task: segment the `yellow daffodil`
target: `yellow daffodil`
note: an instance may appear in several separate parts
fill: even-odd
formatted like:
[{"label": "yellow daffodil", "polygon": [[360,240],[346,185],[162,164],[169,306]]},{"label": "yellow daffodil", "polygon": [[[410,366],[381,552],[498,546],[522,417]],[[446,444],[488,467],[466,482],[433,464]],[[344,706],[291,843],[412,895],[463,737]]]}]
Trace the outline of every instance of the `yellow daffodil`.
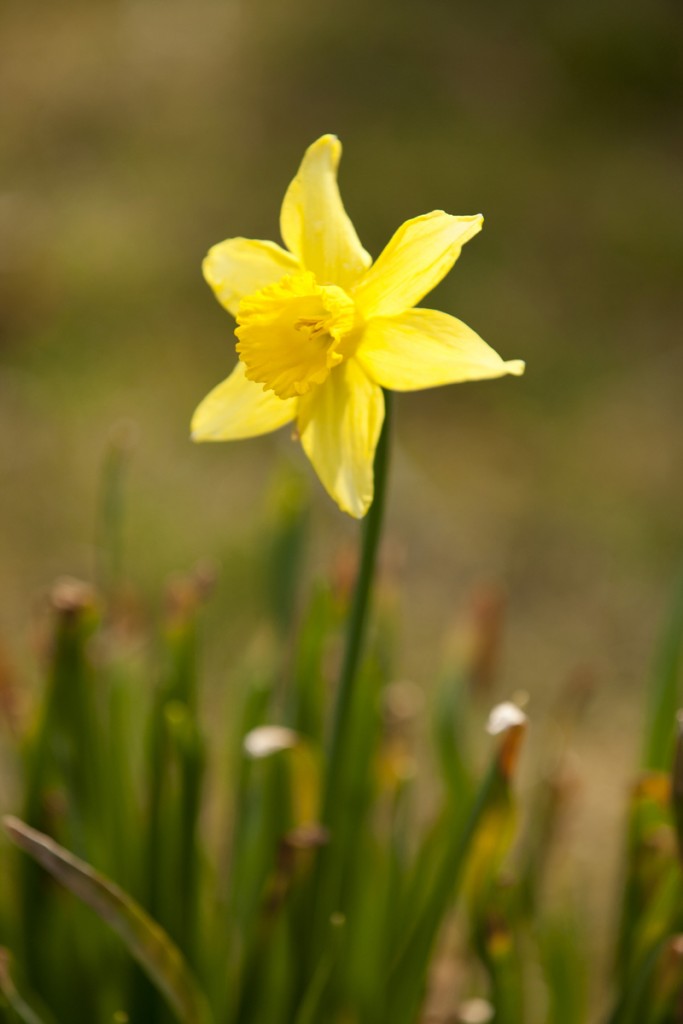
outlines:
[{"label": "yellow daffodil", "polygon": [[211,247],[203,265],[204,275],[222,305],[236,317],[239,360],[231,375],[208,394],[194,413],[191,432],[196,441],[220,441],[258,436],[293,422],[302,445],[327,491],[344,511],[356,517],[364,516],[373,500],[373,460],[384,417],[383,388],[404,391],[524,372],[520,360],[505,361],[463,322],[439,311],[413,307],[447,275],[465,243],[481,230],[482,216],[452,216],[438,210],[404,222],[374,263],[361,244],[342,203],[336,178],[342,148],[336,137],[326,134],[309,147],[282,204],[280,227],[286,249],[270,241],[233,238]]}]

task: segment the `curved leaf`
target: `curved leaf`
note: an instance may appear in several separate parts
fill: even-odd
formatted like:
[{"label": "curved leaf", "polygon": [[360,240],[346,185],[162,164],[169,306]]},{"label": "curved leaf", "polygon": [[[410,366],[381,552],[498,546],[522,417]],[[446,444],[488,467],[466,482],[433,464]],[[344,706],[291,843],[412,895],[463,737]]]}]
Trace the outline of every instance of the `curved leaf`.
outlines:
[{"label": "curved leaf", "polygon": [[205,998],[199,989],[181,953],[168,936],[134,900],[108,879],[42,833],[28,826],[15,817],[4,817],[3,822],[12,840],[46,869],[50,874],[95,911],[121,938],[131,954],[138,962],[164,997],[182,1024],[211,1024],[211,1015]]}]

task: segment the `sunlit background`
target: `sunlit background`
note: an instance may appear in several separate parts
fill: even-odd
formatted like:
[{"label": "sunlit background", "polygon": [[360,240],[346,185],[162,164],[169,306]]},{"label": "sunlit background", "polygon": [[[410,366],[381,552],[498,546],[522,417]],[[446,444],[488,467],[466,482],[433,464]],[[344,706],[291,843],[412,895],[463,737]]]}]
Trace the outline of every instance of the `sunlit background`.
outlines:
[{"label": "sunlit background", "polygon": [[355,537],[356,525],[332,506],[288,432],[238,445],[192,446],[188,422],[197,403],[234,365],[232,323],[201,279],[200,262],[208,246],[229,236],[278,239],[279,203],[306,146],[323,132],[335,132],[345,145],[340,177],[345,204],[367,249],[376,255],[402,220],[438,207],[457,214],[485,213],[485,227],[428,302],[469,323],[506,358],[526,359],[527,376],[399,397],[386,548],[386,572],[398,595],[403,673],[422,685],[435,676],[443,637],[474,587],[489,580],[506,589],[509,613],[502,667],[502,693],[529,692],[531,717],[577,668],[592,670],[599,686],[582,760],[587,829],[608,821],[634,756],[635,724],[681,553],[683,320],[683,174],[681,13],[676,2],[457,3],[444,0],[286,0],[131,0],[37,4],[8,1],[2,6],[0,264],[0,640],[10,663],[31,669],[31,613],[42,590],[61,572],[92,579],[96,563],[96,519],[103,457],[113,433],[125,431],[132,440],[125,535],[127,575],[153,601],[168,574],[208,559],[219,568],[219,615],[207,643],[216,680],[258,630],[258,538],[283,468],[303,474],[312,497],[313,575],[322,573]]}]

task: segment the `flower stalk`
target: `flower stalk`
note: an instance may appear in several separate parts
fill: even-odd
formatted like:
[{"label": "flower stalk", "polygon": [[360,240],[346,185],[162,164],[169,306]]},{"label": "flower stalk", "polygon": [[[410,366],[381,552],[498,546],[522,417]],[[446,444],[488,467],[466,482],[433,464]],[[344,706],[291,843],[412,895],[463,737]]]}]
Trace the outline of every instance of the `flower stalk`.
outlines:
[{"label": "flower stalk", "polygon": [[393,394],[384,391],[385,415],[382,430],[375,455],[374,466],[375,489],[373,502],[363,523],[360,560],[349,619],[344,654],[332,722],[328,767],[322,814],[323,824],[330,824],[334,809],[343,793],[343,769],[353,737],[350,728],[354,689],[363,649],[371,600],[371,595],[383,520],[388,472]]}]

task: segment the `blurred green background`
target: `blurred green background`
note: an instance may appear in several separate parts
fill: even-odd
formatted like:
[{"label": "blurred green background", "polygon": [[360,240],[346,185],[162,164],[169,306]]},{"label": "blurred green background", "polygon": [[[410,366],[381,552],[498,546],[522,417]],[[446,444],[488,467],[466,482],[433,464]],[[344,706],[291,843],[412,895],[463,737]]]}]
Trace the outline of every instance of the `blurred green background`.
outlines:
[{"label": "blurred green background", "polygon": [[45,3],[6,0],[1,9],[0,116],[0,642],[19,663],[28,661],[30,612],[38,593],[60,572],[92,578],[101,461],[113,430],[127,429],[136,439],[127,491],[126,551],[129,576],[149,595],[170,572],[211,558],[234,608],[215,632],[213,663],[217,677],[257,625],[258,578],[252,556],[281,465],[298,467],[310,483],[316,573],[355,537],[356,525],[333,508],[287,433],[233,445],[191,446],[187,429],[194,406],[233,366],[232,323],[201,279],[200,262],[209,245],[232,235],[278,239],[279,203],[307,145],[324,132],[336,132],[346,147],[339,177],[346,206],[366,247],[376,256],[401,221],[432,209],[485,214],[485,228],[427,304],[455,313],[505,356],[527,360],[527,376],[399,397],[385,564],[400,596],[402,665],[420,684],[434,675],[440,638],[475,584],[494,579],[508,591],[509,618],[503,664],[504,692],[528,691],[540,708],[577,667],[591,666],[601,686],[583,756],[588,827],[606,820],[629,767],[651,655],[681,556],[683,317],[683,135],[683,23],[680,4],[658,0],[615,3],[416,0],[121,0]]}]

